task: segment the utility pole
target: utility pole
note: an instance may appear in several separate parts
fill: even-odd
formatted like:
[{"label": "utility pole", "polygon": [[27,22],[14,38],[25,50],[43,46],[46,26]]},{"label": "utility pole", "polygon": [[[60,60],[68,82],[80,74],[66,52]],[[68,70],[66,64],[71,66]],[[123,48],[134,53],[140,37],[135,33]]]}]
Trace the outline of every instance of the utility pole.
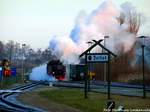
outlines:
[{"label": "utility pole", "polygon": [[27,44],[22,44],[22,83],[24,83],[24,48],[26,45]]},{"label": "utility pole", "polygon": [[142,65],[143,77],[143,98],[146,98],[145,83],[145,67],[144,54],[144,49],[145,45],[140,46],[142,47]]},{"label": "utility pole", "polygon": [[144,52],[145,44],[144,39],[148,37],[145,36],[140,36],[139,38],[143,39],[142,40],[142,46],[141,44],[142,52],[142,72],[143,80],[142,78],[143,86],[143,98],[146,98],[146,91],[145,78],[145,65]]}]

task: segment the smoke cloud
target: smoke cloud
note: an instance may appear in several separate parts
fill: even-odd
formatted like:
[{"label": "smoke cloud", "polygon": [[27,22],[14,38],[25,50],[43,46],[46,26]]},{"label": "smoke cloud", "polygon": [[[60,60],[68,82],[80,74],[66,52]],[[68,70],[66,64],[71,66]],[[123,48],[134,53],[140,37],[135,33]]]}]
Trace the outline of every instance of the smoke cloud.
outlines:
[{"label": "smoke cloud", "polygon": [[48,75],[46,71],[46,64],[45,64],[43,65],[42,65],[38,67],[33,68],[31,73],[30,74],[29,78],[30,80],[39,81],[56,81],[56,80],[52,75]]},{"label": "smoke cloud", "polygon": [[[52,51],[53,54],[65,64],[72,64],[79,63],[78,56],[80,54],[89,47],[88,46],[86,42],[93,40],[94,38],[95,40],[104,39],[104,36],[109,36],[109,37],[106,41],[106,47],[116,54],[119,54],[127,52],[131,49],[136,40],[136,35],[139,29],[140,23],[140,19],[134,7],[129,3],[125,3],[118,7],[110,0],[106,0],[108,1],[103,2],[98,8],[91,12],[91,14],[86,14],[86,12],[82,11],[80,12],[75,21],[75,25],[73,29],[71,30],[70,35],[62,37],[58,36],[54,36],[50,38],[50,46],[49,46]],[[132,14],[134,15],[132,18]]]}]

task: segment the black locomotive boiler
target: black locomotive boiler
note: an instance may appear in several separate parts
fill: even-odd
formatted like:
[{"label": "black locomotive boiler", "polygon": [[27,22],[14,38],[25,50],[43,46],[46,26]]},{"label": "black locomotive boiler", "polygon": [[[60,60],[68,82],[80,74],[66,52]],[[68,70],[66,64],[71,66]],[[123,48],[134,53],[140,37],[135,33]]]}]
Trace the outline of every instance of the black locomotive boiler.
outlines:
[{"label": "black locomotive boiler", "polygon": [[50,75],[54,76],[57,80],[62,81],[65,79],[66,71],[66,67],[59,61],[61,60],[52,60],[48,62],[47,65],[47,74]]}]

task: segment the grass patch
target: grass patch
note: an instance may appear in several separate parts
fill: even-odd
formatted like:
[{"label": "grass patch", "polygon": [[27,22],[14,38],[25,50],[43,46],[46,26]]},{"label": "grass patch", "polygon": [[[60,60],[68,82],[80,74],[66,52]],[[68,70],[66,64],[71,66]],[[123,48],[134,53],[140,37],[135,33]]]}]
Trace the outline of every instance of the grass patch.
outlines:
[{"label": "grass patch", "polygon": [[1,79],[0,82],[0,89],[7,89],[11,88],[13,84],[17,84],[22,83],[21,76],[20,75],[18,76],[12,77],[14,76],[7,77],[3,77],[3,82]]},{"label": "grass patch", "polygon": [[57,103],[68,105],[74,108],[80,109],[81,111],[88,112],[100,112],[100,109],[103,109],[105,106],[105,95],[102,96],[104,96],[103,98],[99,97],[98,98],[99,94],[94,93],[90,93],[91,98],[85,99],[83,97],[83,91],[75,89],[60,89],[58,90],[43,91],[39,92],[39,95],[45,98],[49,98],[48,99]]},{"label": "grass patch", "polygon": [[[74,108],[76,108],[84,112],[102,112],[104,108],[106,108],[107,95],[106,94],[96,93],[91,92],[87,95],[89,96],[88,99],[84,99],[83,91],[78,89],[68,89],[60,88],[62,89],[55,90],[51,90],[41,91],[38,93],[40,96],[50,100],[51,101],[61,104],[64,104],[70,106]],[[149,108],[150,110],[150,99],[144,99],[137,97],[129,97],[125,96],[111,95],[112,99],[114,100],[116,104],[116,108],[118,108],[119,105],[124,105],[126,109],[145,109]]]}]

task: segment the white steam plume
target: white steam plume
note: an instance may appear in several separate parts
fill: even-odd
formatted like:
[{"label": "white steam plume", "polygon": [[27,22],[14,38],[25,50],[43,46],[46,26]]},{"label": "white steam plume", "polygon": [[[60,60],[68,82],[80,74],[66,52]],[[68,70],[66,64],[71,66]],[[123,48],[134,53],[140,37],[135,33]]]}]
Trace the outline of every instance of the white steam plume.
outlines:
[{"label": "white steam plume", "polygon": [[[131,4],[127,3],[123,5],[119,8],[116,7],[111,0],[107,0],[107,1],[103,3],[95,10],[89,15],[88,15],[83,11],[79,13],[75,22],[76,22],[74,27],[71,32],[69,36],[62,37],[56,36],[50,38],[50,47],[54,55],[55,55],[63,62],[67,64],[78,63],[78,55],[80,54],[85,50],[86,50],[88,46],[86,42],[91,40],[93,39],[100,40],[98,39],[103,39],[105,35],[109,36],[111,38],[107,39],[106,47],[111,50],[113,52],[118,54],[127,52],[131,49],[136,40],[136,36],[137,32],[139,29],[139,24],[136,24],[139,22],[139,18],[132,18],[131,13],[133,13],[129,11],[135,11],[134,6],[133,8]],[[127,12],[126,8],[127,9],[129,10]]]},{"label": "white steam plume", "polygon": [[35,81],[56,81],[55,77],[51,76],[53,75],[48,75],[46,71],[46,64],[33,68],[31,73],[30,74],[29,79]]}]

